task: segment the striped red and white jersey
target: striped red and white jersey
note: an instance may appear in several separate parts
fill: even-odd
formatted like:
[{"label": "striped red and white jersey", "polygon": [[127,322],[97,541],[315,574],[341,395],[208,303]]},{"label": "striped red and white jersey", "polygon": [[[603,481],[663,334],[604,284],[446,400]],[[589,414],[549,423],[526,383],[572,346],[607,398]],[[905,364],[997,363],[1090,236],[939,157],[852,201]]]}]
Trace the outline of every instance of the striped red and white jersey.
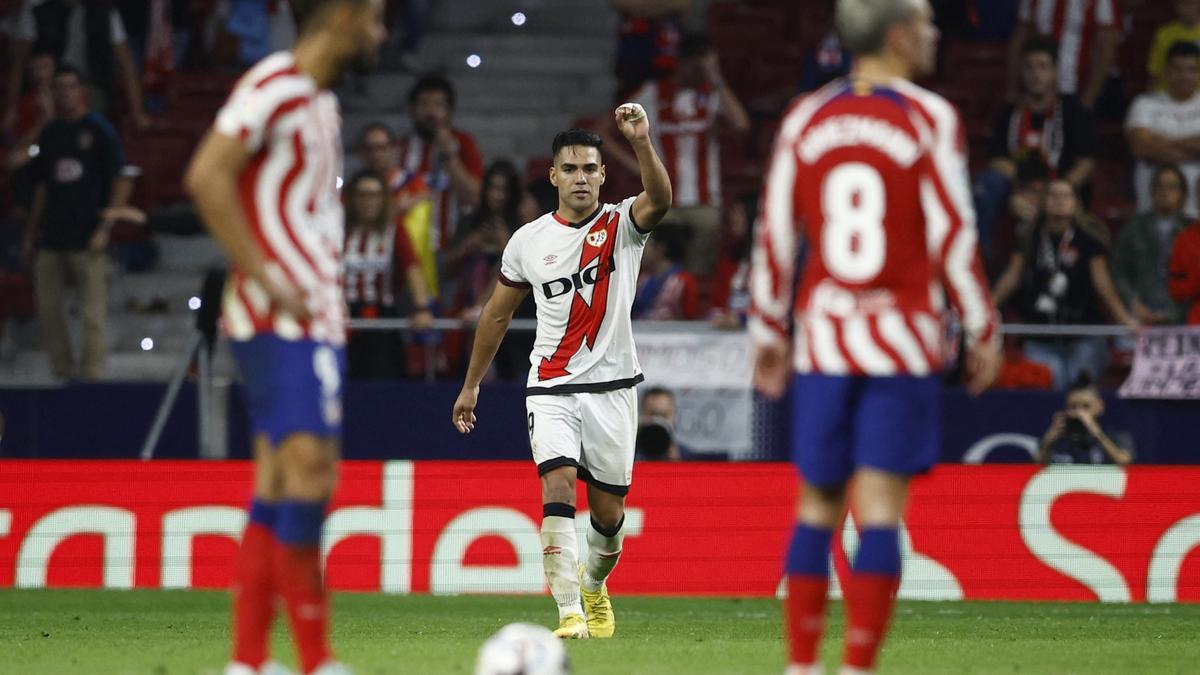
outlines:
[{"label": "striped red and white jersey", "polygon": [[648,81],[631,99],[645,107],[655,147],[661,149],[663,162],[672,178],[674,205],[680,207],[703,206],[718,206],[721,202],[721,180],[717,117],[719,110],[719,97],[709,84],[693,89],[679,88],[672,78]]},{"label": "striped red and white jersey", "polygon": [[[971,344],[998,339],[998,325],[980,262],[965,152],[965,139],[957,111],[940,96],[900,79],[885,87],[858,85],[842,78],[795,103],[784,116],[768,173],[752,259],[750,332],[757,344],[780,344],[792,336],[796,372],[835,375],[927,375],[940,371],[944,360],[945,298],[951,300]],[[795,264],[802,240],[808,253],[797,285]]]},{"label": "striped red and white jersey", "polygon": [[[449,169],[434,150],[434,146],[413,132],[399,139],[400,165],[405,172],[421,174],[427,186],[433,193],[433,249],[437,251],[450,242],[455,232],[458,221],[474,206],[461,200],[455,194]],[[483,160],[474,137],[470,133],[454,128],[452,132],[458,144],[458,157],[469,174],[477,178],[483,178]]]},{"label": "striped red and white jersey", "polygon": [[367,227],[357,227],[347,232],[344,259],[346,301],[353,305],[360,303],[372,306],[390,308],[396,306],[396,290],[405,284],[405,271],[417,263],[407,231],[393,222],[382,229]]},{"label": "striped red and white jersey", "polygon": [[273,333],[286,340],[311,339],[336,345],[345,344],[347,311],[341,281],[344,216],[336,181],[342,172],[341,119],[336,95],[319,89],[314,81],[297,69],[291,52],[276,52],[256,64],[239,81],[216,117],[215,132],[239,139],[253,158],[238,177],[239,200],[251,231],[268,264],[268,273],[277,274],[305,293],[312,319],[302,321],[272,307],[263,288],[236,268],[232,270],[223,301],[223,328],[232,339],[245,340],[261,333]]},{"label": "striped red and white jersey", "polygon": [[1077,94],[1083,89],[1088,77],[1088,68],[1096,34],[1099,30],[1109,28],[1116,29],[1119,25],[1119,13],[1116,0],[1021,0],[1018,12],[1018,21],[1038,34],[1052,36],[1058,43],[1058,86],[1062,93]]}]

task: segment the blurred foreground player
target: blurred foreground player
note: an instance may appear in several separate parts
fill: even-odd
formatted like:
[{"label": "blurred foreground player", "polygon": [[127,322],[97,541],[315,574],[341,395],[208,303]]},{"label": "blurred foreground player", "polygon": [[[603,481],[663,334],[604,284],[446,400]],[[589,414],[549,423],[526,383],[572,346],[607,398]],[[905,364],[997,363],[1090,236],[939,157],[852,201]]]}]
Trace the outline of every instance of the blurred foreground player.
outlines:
[{"label": "blurred foreground player", "polygon": [[236,563],[233,600],[233,661],[225,671],[227,675],[267,672],[268,641],[277,596],[287,608],[301,668],[306,673],[344,673],[328,646],[328,604],[322,581],[320,540],[326,504],[334,489],[341,423],[341,394],[345,371],[346,311],[340,280],[345,218],[335,182],[342,172],[341,126],[337,98],[328,90],[346,70],[370,65],[383,39],[382,0],[311,0],[292,3],[303,18],[302,31],[292,51],[272,54],[249,70],[239,81],[189,166],[185,182],[206,224],[233,262],[223,301],[222,321],[245,381],[253,429],[256,470],[253,504]]},{"label": "blurred foreground player", "polygon": [[[606,177],[597,134],[575,128],[557,135],[552,143],[553,161],[548,180],[559,190],[559,208],[517,229],[502,253],[499,281],[481,313],[464,386],[453,408],[452,423],[463,434],[474,428],[479,387],[514,313],[531,288],[535,294],[538,322],[527,385],[527,422],[532,452],[541,479],[543,506],[541,534],[544,568],[549,588],[558,606],[560,626],[554,633],[564,638],[612,637],[616,626],[604,581],[617,564],[622,548],[625,497],[630,487],[638,421],[636,386],[643,378],[633,344],[631,312],[643,249],[650,234],[672,204],[671,181],[650,140],[648,121],[640,104],[625,104],[615,109],[616,124],[637,155],[644,191],[616,204],[599,202],[599,191]],[[588,554],[583,566],[578,565],[575,521],[576,477],[587,481],[591,526],[587,532]]]},{"label": "blurred foreground player", "polygon": [[[788,596],[785,608],[790,646],[790,675],[824,672],[817,661],[827,595],[831,535],[843,516],[848,484],[853,483],[852,508],[861,539],[844,592],[848,617],[842,673],[871,673],[890,618],[901,569],[898,529],[912,475],[928,470],[938,458],[941,423],[939,369],[942,363],[942,304],[946,295],[961,319],[967,342],[970,391],[979,392],[992,383],[999,365],[998,328],[979,260],[960,120],[950,103],[908,81],[933,70],[937,36],[927,0],[838,0],[835,17],[842,40],[856,57],[851,77],[835,81],[793,105],[784,118],[766,181],[762,218],[752,262],[753,307],[750,328],[757,347],[755,385],[765,396],[781,396],[793,373],[793,453],[803,481],[795,527],[786,561]],[[793,288],[794,261],[802,239],[807,241],[807,260],[797,289]]]}]

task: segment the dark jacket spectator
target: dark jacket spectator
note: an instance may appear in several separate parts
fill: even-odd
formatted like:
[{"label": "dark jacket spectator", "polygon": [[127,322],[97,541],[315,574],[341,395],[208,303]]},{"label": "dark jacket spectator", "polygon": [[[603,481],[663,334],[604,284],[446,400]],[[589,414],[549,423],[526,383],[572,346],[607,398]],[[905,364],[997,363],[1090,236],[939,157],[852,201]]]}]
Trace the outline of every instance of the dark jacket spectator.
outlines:
[{"label": "dark jacket spectator", "polygon": [[1105,411],[1103,398],[1087,377],[1082,376],[1071,385],[1066,397],[1066,409],[1054,414],[1051,425],[1040,440],[1037,457],[1039,464],[1104,464],[1129,465],[1133,460],[1133,439],[1126,433],[1113,431],[1102,426],[1101,421]]},{"label": "dark jacket spectator", "polygon": [[[108,265],[106,250],[113,219],[103,213],[107,207],[125,206],[132,186],[120,173],[125,161],[119,139],[108,120],[89,111],[80,74],[71,67],[60,67],[53,80],[56,119],[44,129],[38,140],[40,151],[33,165],[35,188],[24,245],[25,256],[33,261],[38,309],[44,341],[57,377],[67,379],[80,375],[93,380],[103,376],[106,347],[104,334],[107,304],[106,278]],[[64,315],[64,291],[71,280],[78,286],[84,333],[82,371],[76,372]]]},{"label": "dark jacket spectator", "polygon": [[1047,165],[1051,177],[1067,179],[1077,190],[1087,184],[1094,168],[1093,158],[1095,142],[1092,117],[1076,97],[1060,93],[1057,82],[1056,45],[1046,37],[1033,37],[1025,45],[1022,52],[1020,77],[1023,92],[1016,103],[1006,107],[995,120],[990,147],[991,167],[1012,180],[1018,165],[1027,157],[1039,158]]},{"label": "dark jacket spectator", "polygon": [[[1099,300],[1118,321],[1132,327],[1139,325],[1123,305],[1112,282],[1107,261],[1108,243],[1095,236],[1078,209],[1076,196],[1069,183],[1060,179],[1049,184],[1042,216],[1022,240],[992,293],[997,307],[1002,307],[1012,298],[1017,297],[1022,320],[1032,323],[1063,324],[1091,324],[1103,322]],[[1028,359],[1044,364],[1053,372],[1056,387],[1063,388],[1083,371],[1096,378],[1107,364],[1108,348],[1103,338],[1028,339],[1025,343],[1025,354]]]},{"label": "dark jacket spectator", "polygon": [[1139,214],[1122,228],[1113,252],[1113,278],[1119,293],[1135,318],[1144,325],[1184,322],[1186,308],[1173,302],[1168,291],[1167,280],[1172,247],[1176,236],[1189,224],[1181,212],[1188,192],[1183,175],[1177,167],[1167,166],[1156,170],[1153,181],[1153,211]]}]

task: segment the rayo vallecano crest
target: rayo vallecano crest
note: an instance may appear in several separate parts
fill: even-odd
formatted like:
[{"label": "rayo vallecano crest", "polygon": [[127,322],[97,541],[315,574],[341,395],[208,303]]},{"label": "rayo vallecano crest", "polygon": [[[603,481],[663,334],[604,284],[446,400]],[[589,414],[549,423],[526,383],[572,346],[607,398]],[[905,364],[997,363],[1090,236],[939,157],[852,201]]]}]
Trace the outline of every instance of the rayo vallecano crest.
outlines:
[{"label": "rayo vallecano crest", "polygon": [[586,240],[589,245],[599,248],[607,241],[607,230],[602,229],[591,232],[587,235]]}]

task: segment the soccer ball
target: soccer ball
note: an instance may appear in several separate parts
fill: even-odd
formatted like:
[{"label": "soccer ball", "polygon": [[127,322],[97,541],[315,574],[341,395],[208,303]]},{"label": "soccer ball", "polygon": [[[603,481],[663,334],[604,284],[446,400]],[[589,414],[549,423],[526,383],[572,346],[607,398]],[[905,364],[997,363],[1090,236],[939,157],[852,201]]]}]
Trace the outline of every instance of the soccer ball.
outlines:
[{"label": "soccer ball", "polygon": [[545,627],[524,623],[514,623],[504,627],[487,640],[480,649],[476,664],[475,675],[569,675],[571,670],[568,656],[561,640]]}]

